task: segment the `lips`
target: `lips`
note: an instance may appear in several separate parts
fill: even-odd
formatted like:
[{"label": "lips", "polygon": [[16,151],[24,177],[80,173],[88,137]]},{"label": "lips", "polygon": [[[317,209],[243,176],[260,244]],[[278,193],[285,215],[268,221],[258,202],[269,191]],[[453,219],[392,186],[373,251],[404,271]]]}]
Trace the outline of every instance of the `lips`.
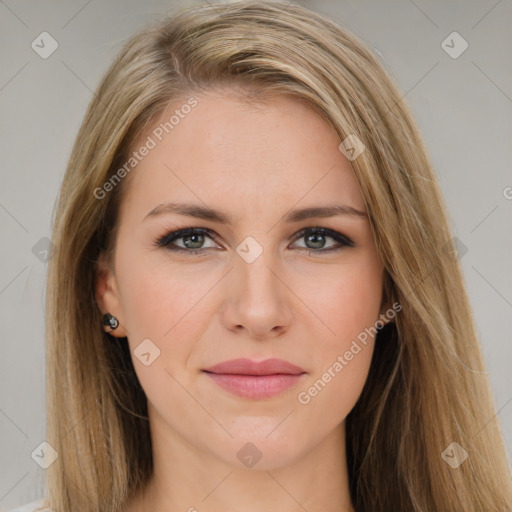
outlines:
[{"label": "lips", "polygon": [[226,374],[249,375],[257,376],[281,374],[298,375],[305,373],[305,370],[282,359],[269,359],[259,362],[255,362],[249,359],[242,358],[226,361],[205,369],[203,371],[219,374]]},{"label": "lips", "polygon": [[223,389],[237,396],[250,399],[263,399],[272,397],[281,393],[297,384],[307,372],[299,367],[281,359],[269,359],[259,362],[255,362],[248,359],[234,359],[213,366],[202,371]]}]

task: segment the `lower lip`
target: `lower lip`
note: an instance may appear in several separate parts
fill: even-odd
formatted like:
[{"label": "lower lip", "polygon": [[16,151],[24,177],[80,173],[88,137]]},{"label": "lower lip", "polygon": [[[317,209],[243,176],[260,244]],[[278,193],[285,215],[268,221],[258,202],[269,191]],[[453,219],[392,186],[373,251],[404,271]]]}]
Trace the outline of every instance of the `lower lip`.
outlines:
[{"label": "lower lip", "polygon": [[205,372],[214,382],[222,388],[234,394],[245,398],[256,399],[268,398],[277,395],[294,386],[301,378],[304,374],[295,375],[287,374],[277,374],[260,376],[231,374],[220,374]]}]

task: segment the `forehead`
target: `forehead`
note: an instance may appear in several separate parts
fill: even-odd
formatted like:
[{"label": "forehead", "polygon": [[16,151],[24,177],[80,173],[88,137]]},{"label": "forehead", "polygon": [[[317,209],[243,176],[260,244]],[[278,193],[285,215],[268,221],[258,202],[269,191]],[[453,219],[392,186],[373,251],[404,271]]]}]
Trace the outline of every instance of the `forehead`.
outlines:
[{"label": "forehead", "polygon": [[136,151],[146,145],[151,147],[132,172],[126,198],[133,210],[141,209],[139,216],[161,202],[190,200],[228,209],[230,205],[235,209],[252,207],[252,211],[275,210],[284,205],[290,208],[300,200],[301,206],[342,200],[356,208],[365,209],[350,163],[338,149],[340,141],[335,129],[306,101],[289,95],[281,95],[266,99],[263,103],[253,104],[242,102],[226,93],[208,93],[194,96],[196,102],[193,107],[184,108],[192,103],[186,98],[169,104],[167,108],[136,141],[131,150]]}]

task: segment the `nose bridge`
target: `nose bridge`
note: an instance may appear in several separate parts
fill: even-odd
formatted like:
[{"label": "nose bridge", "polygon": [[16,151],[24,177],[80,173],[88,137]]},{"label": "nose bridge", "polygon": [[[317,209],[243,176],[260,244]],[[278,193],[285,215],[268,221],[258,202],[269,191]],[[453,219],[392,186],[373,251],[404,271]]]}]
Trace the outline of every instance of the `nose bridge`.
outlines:
[{"label": "nose bridge", "polygon": [[[228,299],[231,304],[230,310],[233,316],[230,318],[230,322],[235,325],[245,327],[253,336],[262,336],[276,328],[286,326],[289,322],[291,316],[287,299],[287,288],[281,281],[279,277],[280,268],[279,259],[269,244],[264,241],[262,236],[258,241],[252,237],[247,237],[237,248],[237,254],[232,275],[235,281],[234,294]],[[266,242],[272,237],[265,237]]]},{"label": "nose bridge", "polygon": [[236,275],[240,282],[242,288],[255,298],[277,298],[279,283],[274,271],[270,270],[278,266],[277,259],[274,256],[274,252],[269,243],[270,237],[263,240],[263,237],[259,237],[259,242],[254,237],[248,236],[237,248],[237,253],[239,257],[236,266]]}]

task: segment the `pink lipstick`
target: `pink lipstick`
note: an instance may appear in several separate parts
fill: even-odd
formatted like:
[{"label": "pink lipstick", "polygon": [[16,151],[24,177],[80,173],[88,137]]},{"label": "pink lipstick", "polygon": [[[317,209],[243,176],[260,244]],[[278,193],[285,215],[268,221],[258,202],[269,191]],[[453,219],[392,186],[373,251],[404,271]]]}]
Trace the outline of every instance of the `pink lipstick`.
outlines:
[{"label": "pink lipstick", "polygon": [[214,382],[222,388],[238,396],[253,399],[263,399],[277,395],[294,386],[307,372],[303,369],[284,360],[273,358],[258,362],[243,358],[223,362],[203,370]]}]

